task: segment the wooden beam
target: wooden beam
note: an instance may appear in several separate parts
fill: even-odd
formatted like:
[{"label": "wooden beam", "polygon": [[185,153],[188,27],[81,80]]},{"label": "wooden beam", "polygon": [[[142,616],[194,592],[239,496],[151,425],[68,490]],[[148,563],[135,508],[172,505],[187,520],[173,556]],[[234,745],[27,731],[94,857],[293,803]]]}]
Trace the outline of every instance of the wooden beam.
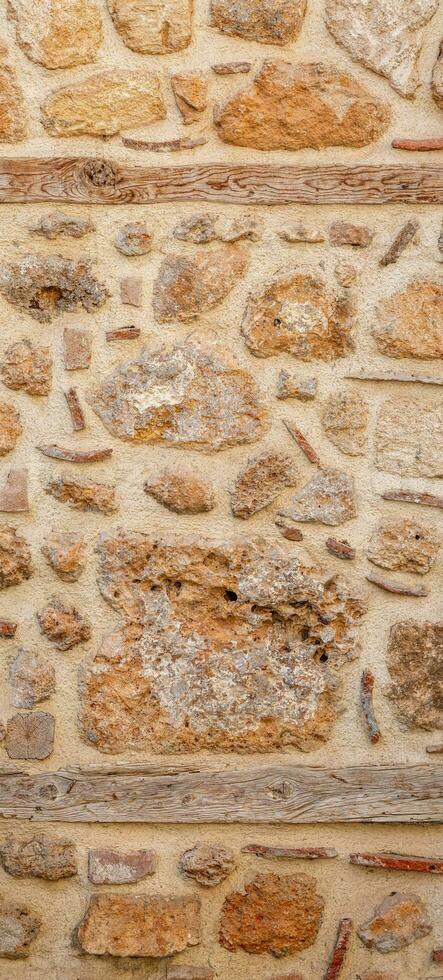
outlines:
[{"label": "wooden beam", "polygon": [[288,824],[334,822],[428,823],[443,822],[443,766],[430,764],[411,766],[369,766],[329,769],[289,765],[264,765],[260,768],[228,770],[182,769],[133,766],[68,770],[36,775],[11,774],[0,776],[0,816],[25,819],[70,822],[223,823],[265,823]]},{"label": "wooden beam", "polygon": [[142,204],[187,201],[221,202],[244,205],[250,204],[275,205],[290,203],[323,204],[380,204],[397,203],[420,204],[443,204],[443,166],[352,166],[336,165],[316,167],[302,167],[291,165],[234,165],[213,163],[172,167],[135,166],[97,158],[17,158],[0,160],[0,203],[119,204]]}]

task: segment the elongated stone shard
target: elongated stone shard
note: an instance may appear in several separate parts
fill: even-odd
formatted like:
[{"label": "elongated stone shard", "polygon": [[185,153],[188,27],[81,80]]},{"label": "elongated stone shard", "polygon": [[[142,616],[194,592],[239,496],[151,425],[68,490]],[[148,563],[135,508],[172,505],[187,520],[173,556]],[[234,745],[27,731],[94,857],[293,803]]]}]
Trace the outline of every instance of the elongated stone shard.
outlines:
[{"label": "elongated stone shard", "polygon": [[224,142],[260,150],[319,148],[331,146],[363,147],[378,139],[386,129],[390,118],[390,110],[348,74],[324,64],[293,64],[283,61],[265,61],[250,88],[242,91],[216,106],[214,117],[219,136]]},{"label": "elongated stone shard", "polygon": [[[222,751],[264,752],[289,744],[310,750],[328,737],[334,722],[336,675],[341,665],[356,654],[356,627],[365,610],[365,600],[346,581],[262,541],[224,545],[211,542],[162,541],[147,535],[125,532],[101,536],[99,584],[104,598],[123,614],[123,633],[108,637],[97,654],[86,660],[81,671],[82,735],[101,752],[116,752],[133,748],[165,753],[215,749]],[[133,641],[135,627],[140,639]]]},{"label": "elongated stone shard", "polygon": [[129,894],[115,894],[110,892],[105,894],[96,894],[91,896],[87,910],[77,930],[78,941],[83,952],[95,955],[110,955],[116,957],[165,957],[200,944],[201,938],[200,901],[193,896],[179,897],[170,897]]},{"label": "elongated stone shard", "polygon": [[143,350],[136,360],[124,363],[88,397],[88,402],[107,428],[113,435],[125,440],[194,449],[210,453],[233,446],[252,443],[266,432],[268,414],[251,375],[216,349],[205,349],[186,343],[178,346]]},{"label": "elongated stone shard", "polygon": [[231,506],[234,516],[245,519],[250,517],[273,502],[284,488],[295,486],[297,478],[293,461],[290,456],[280,452],[269,450],[248,461],[237,476],[234,488],[231,493]]},{"label": "elongated stone shard", "polygon": [[434,67],[432,78],[432,94],[437,106],[441,109],[443,109],[443,40],[441,43],[438,57]]},{"label": "elongated stone shard", "polygon": [[84,79],[56,90],[46,98],[42,108],[42,123],[52,137],[71,137],[83,135],[100,136],[112,136],[124,131],[142,127],[165,118],[166,110],[161,91],[159,76],[144,69],[129,70],[115,68],[96,73]]}]

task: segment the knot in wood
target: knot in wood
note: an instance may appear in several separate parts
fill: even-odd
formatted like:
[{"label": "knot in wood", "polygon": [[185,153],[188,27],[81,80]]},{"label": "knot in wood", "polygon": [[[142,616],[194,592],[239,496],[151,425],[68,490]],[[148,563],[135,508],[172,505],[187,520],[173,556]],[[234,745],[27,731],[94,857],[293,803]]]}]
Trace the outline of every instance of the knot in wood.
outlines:
[{"label": "knot in wood", "polygon": [[269,786],[270,794],[273,799],[288,800],[295,794],[295,785],[289,780],[285,780],[283,779]]},{"label": "knot in wood", "polygon": [[105,160],[101,159],[88,159],[83,166],[83,173],[86,179],[92,183],[95,187],[106,187],[115,186],[116,178],[116,172],[112,164]]},{"label": "knot in wood", "polygon": [[57,798],[58,792],[57,786],[53,782],[49,782],[42,786],[39,790],[39,795],[42,799],[53,800]]}]

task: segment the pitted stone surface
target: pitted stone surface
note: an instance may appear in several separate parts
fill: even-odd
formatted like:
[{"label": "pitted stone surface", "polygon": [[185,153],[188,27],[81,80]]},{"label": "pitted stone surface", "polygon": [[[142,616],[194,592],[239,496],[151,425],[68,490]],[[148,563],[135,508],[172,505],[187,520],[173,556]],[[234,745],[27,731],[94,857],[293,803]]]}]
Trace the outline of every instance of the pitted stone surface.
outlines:
[{"label": "pitted stone surface", "polygon": [[48,96],[42,106],[42,123],[51,136],[68,137],[86,135],[106,137],[115,135],[122,131],[142,127],[165,118],[166,110],[161,91],[158,75],[143,69],[129,70],[115,68],[95,73],[82,80],[58,89]]},{"label": "pitted stone surface", "polygon": [[0,845],[0,859],[3,869],[12,876],[18,878],[41,878],[52,881],[68,878],[77,874],[77,864],[75,844],[71,840],[56,838],[51,838],[44,834],[37,834],[30,838],[21,839],[10,836]]},{"label": "pitted stone surface", "polygon": [[384,401],[381,407],[377,419],[375,437],[375,459],[377,468],[390,473],[418,477],[443,477],[443,405],[436,402],[427,402],[403,398]]},{"label": "pitted stone surface", "polygon": [[329,291],[322,280],[300,273],[278,276],[250,295],[243,319],[242,330],[247,346],[255,356],[266,357],[286,352],[303,361],[319,360],[328,361],[348,355],[354,348],[352,333],[352,311],[348,298]]},{"label": "pitted stone surface", "polygon": [[108,893],[91,896],[88,908],[78,928],[78,941],[83,952],[98,955],[109,955],[119,957],[164,957],[201,944],[200,901],[193,897],[171,897]]},{"label": "pitted stone surface", "polygon": [[193,0],[107,0],[109,10],[116,28],[125,44],[132,50],[145,54],[160,55],[182,50],[190,44],[192,33],[192,20]]},{"label": "pitted stone surface", "polygon": [[353,456],[358,456],[364,454],[366,446],[366,433],[369,416],[369,410],[368,405],[364,398],[357,393],[349,390],[342,390],[331,394],[324,406],[322,414],[322,422],[326,435],[333,444],[345,454]]},{"label": "pitted stone surface", "polygon": [[54,530],[47,538],[41,550],[51,567],[60,579],[67,582],[73,582],[79,579],[86,566],[86,549],[83,535],[76,532],[61,532]]},{"label": "pitted stone surface", "polygon": [[142,255],[149,253],[152,247],[152,236],[149,232],[144,222],[135,222],[128,222],[120,228],[115,239],[115,246],[121,253],[127,256]]},{"label": "pitted stone surface", "polygon": [[315,942],[321,923],[324,901],[316,892],[316,879],[309,875],[279,875],[270,873],[257,875],[245,888],[244,892],[234,892],[227,897],[223,905],[219,937],[221,945],[232,951],[241,949],[248,953],[257,954],[268,952],[278,957],[289,955],[312,946]]},{"label": "pitted stone surface", "polygon": [[268,450],[247,462],[238,475],[233,489],[231,493],[231,506],[234,516],[245,519],[253,515],[273,502],[284,488],[296,486],[297,478],[292,458],[288,455],[277,451]]},{"label": "pitted stone surface", "polygon": [[21,649],[11,665],[10,672],[11,696],[11,703],[16,707],[29,709],[49,698],[55,692],[55,670],[51,663],[34,653]]},{"label": "pitted stone surface", "polygon": [[190,256],[180,255],[167,255],[163,261],[157,278],[154,284],[153,303],[154,316],[160,324],[176,321],[184,322],[195,319],[224,300],[233,288],[243,277],[247,269],[249,253],[245,247],[233,247],[221,245]]},{"label": "pitted stone surface", "polygon": [[226,34],[237,36],[262,43],[284,45],[296,39],[301,29],[306,8],[306,0],[211,0],[211,24]]},{"label": "pitted stone surface", "polygon": [[207,513],[215,507],[215,498],[212,488],[203,480],[190,471],[182,470],[178,471],[166,470],[157,472],[156,476],[147,481],[144,485],[145,492],[152,496],[156,501],[175,513],[182,514],[192,514]]},{"label": "pitted stone surface", "polygon": [[88,397],[89,403],[113,435],[125,440],[194,449],[211,452],[238,445],[251,443],[263,435],[267,427],[267,412],[251,375],[217,350],[204,350],[188,343],[171,348],[144,349],[136,360],[124,363]]},{"label": "pitted stone surface", "polygon": [[376,907],[373,917],[359,927],[357,931],[360,938],[367,947],[383,953],[395,952],[402,949],[418,939],[426,936],[433,930],[425,906],[421,899],[414,894],[395,892],[381,901]]},{"label": "pitted stone surface", "polygon": [[12,525],[0,524],[0,590],[19,584],[30,577],[32,573],[31,553],[27,542]]},{"label": "pitted stone surface", "polygon": [[322,64],[293,64],[283,61],[265,61],[250,89],[241,91],[216,107],[214,117],[220,138],[227,143],[262,150],[297,150],[309,147],[318,149],[330,146],[363,147],[379,138],[387,127],[390,116],[389,108],[372,95],[352,77],[332,67]]},{"label": "pitted stone surface", "polygon": [[341,524],[357,515],[354,493],[354,484],[353,477],[340,471],[331,469],[324,469],[319,471],[296,495],[285,510],[280,513],[278,521],[280,526],[287,526],[291,521],[310,522],[318,522],[332,526]]},{"label": "pitted stone surface", "polygon": [[443,359],[443,286],[436,282],[416,280],[409,284],[406,288],[396,292],[379,304],[376,323],[373,329],[373,334],[378,349],[383,355],[395,358],[408,357],[422,359]]},{"label": "pitted stone surface", "polygon": [[52,384],[52,371],[53,363],[49,348],[35,345],[30,340],[26,339],[15,343],[6,350],[0,368],[0,376],[3,383],[12,390],[22,390],[31,395],[44,396],[49,394]]},{"label": "pitted stone surface", "polygon": [[115,490],[113,486],[96,482],[86,477],[79,477],[65,473],[61,476],[50,481],[45,487],[45,491],[61,502],[69,504],[72,509],[110,514],[117,509]]},{"label": "pitted stone surface", "polygon": [[103,305],[108,295],[106,288],[93,276],[89,262],[66,259],[60,256],[47,256],[27,255],[17,263],[3,268],[0,274],[0,291],[9,302],[42,323],[50,322],[56,316],[65,311],[73,310],[80,306],[88,312]]},{"label": "pitted stone surface", "polygon": [[178,867],[180,875],[205,887],[214,887],[220,884],[230,876],[234,870],[236,865],[233,851],[221,844],[198,844],[193,848],[184,852],[181,856]]},{"label": "pitted stone surface", "polygon": [[368,544],[367,557],[373,564],[389,569],[407,571],[425,575],[435,563],[441,543],[438,535],[431,527],[410,519],[401,520],[383,520],[374,531]]},{"label": "pitted stone surface", "polygon": [[407,620],[395,624],[390,631],[387,654],[387,662],[391,683],[388,694],[395,703],[400,718],[406,726],[427,729],[443,729],[442,686],[443,630],[443,622],[421,622]]},{"label": "pitted stone surface", "polygon": [[18,959],[28,957],[31,951],[31,947],[39,932],[42,920],[27,907],[22,905],[18,906],[1,898],[0,903],[0,956],[9,959]]},{"label": "pitted stone surface", "polygon": [[51,241],[61,237],[78,239],[92,233],[95,229],[94,224],[87,218],[83,218],[58,211],[56,211],[42,217],[36,226],[32,229],[32,233],[45,238]]},{"label": "pitted stone surface", "polygon": [[48,0],[44,2],[32,0],[8,0],[8,12],[16,28],[16,35],[18,43],[28,58],[48,69],[58,69],[78,66],[95,61],[102,39],[102,24],[99,9],[94,0]]},{"label": "pitted stone surface", "polygon": [[356,627],[366,607],[361,595],[341,579],[263,542],[228,545],[177,542],[169,544],[141,533],[104,534],[100,542],[100,587],[104,598],[123,614],[124,632],[107,637],[99,652],[85,662],[81,671],[82,733],[99,751],[116,752],[133,748],[163,753],[215,749],[223,751],[265,752],[290,743],[309,750],[329,737],[336,713],[335,695],[337,669],[356,654]]},{"label": "pitted stone surface", "polygon": [[21,425],[19,412],[14,406],[2,400],[0,402],[0,457],[6,455],[14,449],[23,430]]},{"label": "pitted stone surface", "polygon": [[64,651],[68,650],[82,642],[89,640],[91,636],[91,628],[89,623],[79,612],[74,605],[69,605],[62,600],[55,597],[37,614],[38,621],[41,630],[47,637],[59,650]]},{"label": "pitted stone surface", "polygon": [[423,42],[423,30],[437,10],[439,0],[402,0],[395,2],[387,0],[326,0],[326,24],[337,42],[357,61],[388,79],[393,87],[403,96],[412,96],[419,85],[418,61]]}]

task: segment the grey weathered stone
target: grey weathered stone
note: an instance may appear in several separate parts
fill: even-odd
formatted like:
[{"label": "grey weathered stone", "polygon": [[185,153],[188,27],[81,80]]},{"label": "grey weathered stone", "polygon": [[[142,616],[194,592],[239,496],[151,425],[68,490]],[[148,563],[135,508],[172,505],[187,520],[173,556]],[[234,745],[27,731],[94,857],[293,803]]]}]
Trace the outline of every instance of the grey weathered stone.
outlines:
[{"label": "grey weathered stone", "polygon": [[88,855],[88,878],[95,885],[103,884],[107,885],[126,884],[136,882],[154,874],[157,866],[156,852],[152,850],[117,851],[102,848],[89,850]]},{"label": "grey weathered stone", "polygon": [[188,218],[183,220],[174,228],[173,233],[174,238],[196,244],[205,244],[217,239],[218,235],[215,227],[216,217],[206,214],[196,214]]},{"label": "grey weathered stone", "polygon": [[375,437],[375,459],[377,468],[390,473],[418,477],[443,477],[443,404],[436,402],[427,402],[416,399],[398,398],[385,401],[380,408],[377,419]]},{"label": "grey weathered stone", "polygon": [[394,701],[401,720],[406,726],[427,729],[443,729],[443,713],[441,699],[441,667],[443,655],[443,622],[418,622],[410,620],[395,623],[390,632],[387,653],[387,664],[391,682],[388,691],[389,697]]},{"label": "grey weathered stone", "polygon": [[389,569],[407,571],[425,575],[432,568],[435,563],[441,543],[440,538],[433,528],[412,519],[401,519],[399,520],[383,520],[374,531],[368,544],[367,557],[373,564]]},{"label": "grey weathered stone", "polygon": [[356,516],[357,512],[355,502],[353,477],[335,469],[322,469],[296,494],[286,510],[280,513],[278,523],[285,527],[290,521],[313,522],[318,522],[328,525],[339,525]]},{"label": "grey weathered stone", "polygon": [[59,838],[52,838],[42,833],[23,839],[9,836],[0,844],[0,859],[3,869],[12,876],[18,878],[41,878],[52,881],[69,878],[77,874],[77,861],[75,844],[70,840]]},{"label": "grey weathered stone", "polygon": [[305,379],[299,378],[284,369],[279,372],[276,396],[281,400],[295,398],[301,401],[309,401],[314,399],[317,393],[318,383],[316,378],[309,378]]},{"label": "grey weathered stone", "polygon": [[369,409],[366,400],[356,392],[348,390],[341,390],[331,394],[324,405],[322,413],[322,424],[325,432],[330,441],[345,454],[353,456],[361,455],[365,452],[366,444],[366,434],[369,416]]},{"label": "grey weathered stone", "polygon": [[103,305],[108,295],[106,288],[92,274],[90,262],[82,260],[73,260],[57,256],[45,256],[27,255],[17,262],[3,268],[0,272],[0,293],[12,304],[42,323],[50,321],[64,311],[73,310],[80,306],[89,312]]},{"label": "grey weathered stone", "polygon": [[220,844],[198,844],[191,849],[184,852],[181,856],[178,866],[179,873],[184,877],[206,887],[214,887],[220,884],[230,876],[234,870],[236,865],[233,851],[229,848]]},{"label": "grey weathered stone", "polygon": [[147,254],[151,251],[152,245],[152,235],[148,231],[145,222],[129,222],[120,228],[115,238],[115,246],[121,253],[127,256],[134,256]]},{"label": "grey weathered stone", "polygon": [[403,0],[399,3],[394,3],[390,0],[373,0],[369,3],[365,0],[326,0],[326,24],[336,41],[345,48],[352,58],[388,79],[395,90],[404,96],[412,96],[419,85],[418,61],[424,38],[424,29],[438,8],[438,0]]},{"label": "grey weathered stone", "polygon": [[41,925],[41,919],[26,906],[13,904],[2,899],[0,903],[0,956],[9,959],[18,959],[27,957],[31,951],[31,947],[39,932]]},{"label": "grey weathered stone", "polygon": [[285,45],[297,38],[301,29],[306,8],[306,0],[248,0],[211,0],[211,24],[226,34],[236,36],[266,44]]},{"label": "grey weathered stone", "polygon": [[275,500],[284,488],[295,486],[297,481],[296,473],[293,461],[289,455],[273,450],[267,450],[247,462],[238,474],[231,495],[231,506],[234,516],[244,519],[250,517],[270,504]]},{"label": "grey weathered stone", "polygon": [[85,218],[57,211],[41,217],[37,224],[32,230],[33,233],[51,240],[61,237],[65,237],[77,239],[85,236],[91,233],[95,230],[95,226],[89,218]]},{"label": "grey weathered stone", "polygon": [[432,931],[432,926],[423,902],[418,896],[408,893],[393,892],[380,902],[376,907],[373,916],[359,927],[357,931],[360,939],[370,949],[374,949],[382,953],[397,952],[416,940],[426,936]]},{"label": "grey weathered stone", "polygon": [[11,702],[16,708],[33,708],[36,704],[47,700],[55,692],[55,671],[53,665],[48,661],[29,651],[20,650],[10,667]]}]

